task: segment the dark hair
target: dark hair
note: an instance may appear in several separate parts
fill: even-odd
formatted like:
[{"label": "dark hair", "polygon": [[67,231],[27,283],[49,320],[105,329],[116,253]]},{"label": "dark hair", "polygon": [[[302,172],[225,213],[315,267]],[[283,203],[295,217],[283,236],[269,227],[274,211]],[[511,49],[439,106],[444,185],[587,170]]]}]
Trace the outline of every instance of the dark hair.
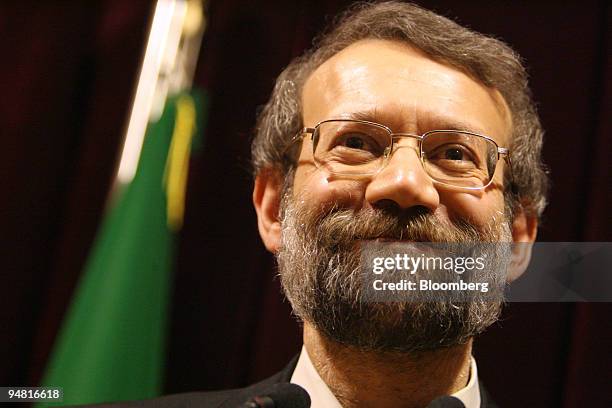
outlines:
[{"label": "dark hair", "polygon": [[528,215],[540,216],[546,205],[548,179],[541,157],[543,130],[528,85],[527,74],[518,54],[500,40],[472,31],[446,18],[413,4],[392,1],[381,3],[358,3],[347,10],[330,30],[315,41],[315,45],[301,56],[293,60],[278,77],[270,99],[259,114],[256,127],[256,134],[252,144],[252,158],[255,175],[267,168],[277,169],[285,178],[285,184],[292,177],[296,159],[287,157],[285,153],[289,141],[302,127],[301,93],[304,84],[312,72],[331,57],[351,44],[364,39],[382,39],[402,42],[419,49],[433,59],[446,63],[466,73],[486,86],[497,89],[505,99],[512,116],[512,131],[510,145],[512,168],[512,180],[509,174],[505,174],[505,183],[514,182],[513,188],[506,188],[506,203],[512,211],[519,204]]}]

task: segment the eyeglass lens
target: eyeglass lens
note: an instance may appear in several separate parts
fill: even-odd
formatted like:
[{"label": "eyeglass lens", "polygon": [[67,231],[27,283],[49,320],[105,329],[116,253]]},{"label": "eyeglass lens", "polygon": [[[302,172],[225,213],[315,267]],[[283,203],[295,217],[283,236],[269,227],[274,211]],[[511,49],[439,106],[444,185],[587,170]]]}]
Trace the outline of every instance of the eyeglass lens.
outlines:
[{"label": "eyeglass lens", "polygon": [[[372,124],[352,121],[328,121],[320,124],[314,135],[314,158],[317,165],[332,173],[342,175],[373,175],[383,168],[394,145],[402,145],[404,137],[392,137],[386,128]],[[493,142],[483,137],[459,131],[433,131],[425,135],[421,144],[423,166],[428,175],[435,180],[452,186],[474,188],[482,187],[488,185],[494,174],[498,158],[497,147]]]}]

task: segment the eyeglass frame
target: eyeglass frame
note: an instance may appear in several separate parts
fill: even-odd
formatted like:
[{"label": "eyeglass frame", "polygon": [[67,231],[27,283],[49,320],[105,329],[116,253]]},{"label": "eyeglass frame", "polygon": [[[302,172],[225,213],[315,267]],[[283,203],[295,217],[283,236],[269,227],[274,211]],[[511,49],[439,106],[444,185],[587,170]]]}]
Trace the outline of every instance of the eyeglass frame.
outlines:
[{"label": "eyeglass frame", "polygon": [[[439,130],[431,130],[426,132],[421,135],[401,132],[393,132],[388,126],[375,122],[364,120],[344,118],[338,118],[336,119],[327,119],[319,122],[313,127],[303,127],[290,141],[285,151],[296,142],[304,137],[305,135],[310,134],[311,141],[313,141],[315,133],[322,124],[330,122],[348,122],[372,125],[385,130],[389,135],[391,142],[390,146],[386,147],[383,156],[384,160],[377,172],[372,174],[365,173],[363,176],[375,176],[385,168],[394,150],[394,140],[400,138],[413,138],[418,140],[418,146],[419,158],[427,176],[434,182],[457,189],[474,191],[475,190],[484,190],[490,186],[497,171],[498,164],[501,158],[507,161],[511,180],[513,179],[512,170],[512,166],[510,158],[510,150],[504,147],[500,147],[496,141],[488,136],[469,131],[455,129]],[[479,137],[491,142],[496,146],[497,160],[494,171],[487,184],[479,187],[470,187],[451,185],[435,179],[425,170],[423,144],[423,140],[429,135],[437,133],[447,133],[449,132],[459,132]],[[314,162],[317,168],[321,168],[315,157],[315,153],[316,147],[313,142],[313,147],[312,151]],[[511,190],[516,195],[516,185],[511,181]],[[333,173],[341,175],[344,173]]]}]

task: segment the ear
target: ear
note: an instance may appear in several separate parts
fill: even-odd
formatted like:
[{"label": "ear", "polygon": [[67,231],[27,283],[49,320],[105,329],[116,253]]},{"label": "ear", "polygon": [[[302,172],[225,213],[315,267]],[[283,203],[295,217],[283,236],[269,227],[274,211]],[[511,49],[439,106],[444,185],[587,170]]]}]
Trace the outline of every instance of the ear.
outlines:
[{"label": "ear", "polygon": [[512,227],[513,243],[514,241],[512,258],[507,277],[508,282],[512,282],[521,276],[528,267],[531,257],[533,243],[536,237],[538,224],[537,217],[531,215],[527,215],[521,206],[515,215]]},{"label": "ear", "polygon": [[279,218],[279,213],[282,188],[282,184],[281,179],[277,172],[271,169],[265,169],[258,174],[255,180],[254,188],[252,197],[258,220],[258,229],[265,246],[271,253],[276,253],[280,246],[281,224]]}]

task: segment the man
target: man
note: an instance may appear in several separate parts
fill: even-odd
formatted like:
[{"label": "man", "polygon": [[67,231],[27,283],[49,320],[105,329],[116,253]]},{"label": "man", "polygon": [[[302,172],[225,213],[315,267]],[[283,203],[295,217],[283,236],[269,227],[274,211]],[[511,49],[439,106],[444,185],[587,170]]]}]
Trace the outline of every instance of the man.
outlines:
[{"label": "man", "polygon": [[[233,407],[265,391],[270,384],[290,381],[306,389],[314,407],[425,407],[440,396],[453,396],[468,408],[493,405],[479,382],[476,363],[472,356],[472,339],[498,318],[501,302],[473,299],[462,302],[368,302],[362,297],[363,287],[358,272],[361,247],[370,243],[443,242],[534,242],[539,218],[544,208],[547,181],[540,158],[543,133],[528,89],[526,75],[518,56],[502,42],[471,31],[445,18],[411,4],[390,2],[355,6],[314,48],[295,60],[280,74],[272,95],[259,118],[252,149],[255,174],[253,198],[260,234],[267,249],[277,256],[282,285],[296,315],[303,321],[304,345],[299,356],[284,371],[259,384],[240,390],[171,396],[150,402],[162,406],[196,405]],[[512,279],[522,272],[530,259],[529,245],[522,245],[512,255]]]},{"label": "man", "polygon": [[[282,284],[297,316],[304,321],[304,347],[291,380],[308,390],[315,406],[423,407],[440,395],[456,395],[468,407],[487,405],[476,383],[477,369],[471,354],[472,338],[495,321],[500,306],[491,302],[463,304],[461,312],[429,303],[420,307],[367,304],[359,299],[359,285],[351,268],[352,243],[378,239],[457,242],[474,237],[483,242],[503,241],[534,242],[538,219],[545,205],[546,178],[540,159],[542,132],[527,86],[525,73],[517,56],[503,43],[470,31],[442,17],[409,4],[385,3],[356,8],[314,49],[290,65],[279,77],[273,95],[261,116],[253,149],[256,177],[254,196],[260,233],[267,249],[277,254]],[[498,146],[508,147],[511,160],[499,160],[491,180],[461,188],[463,179],[451,180],[435,171],[433,162],[464,160],[458,151],[447,150],[443,159],[434,153],[424,158],[414,137],[400,137],[383,165],[358,171],[369,158],[344,159],[350,149],[371,152],[374,143],[359,136],[377,134],[377,126],[357,127],[351,120],[363,120],[383,125],[398,134],[421,135],[440,129],[468,130],[491,137]],[[283,153],[289,138],[305,127],[310,129],[293,158]],[[513,278],[529,263],[529,245],[522,245],[514,255]],[[332,138],[335,147],[323,146]]]}]

